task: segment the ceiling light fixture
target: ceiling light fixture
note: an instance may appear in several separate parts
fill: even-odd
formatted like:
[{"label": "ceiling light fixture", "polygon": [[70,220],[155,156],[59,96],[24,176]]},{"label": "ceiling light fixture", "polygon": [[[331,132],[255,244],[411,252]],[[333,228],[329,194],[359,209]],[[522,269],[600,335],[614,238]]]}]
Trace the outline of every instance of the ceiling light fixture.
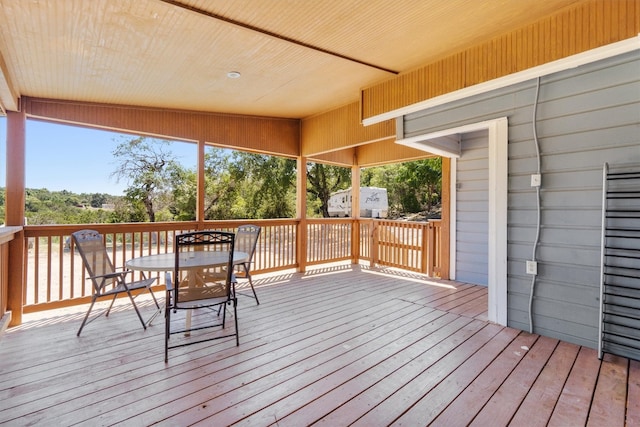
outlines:
[{"label": "ceiling light fixture", "polygon": [[232,79],[236,79],[240,77],[241,75],[241,73],[237,71],[231,71],[227,73],[227,77]]}]

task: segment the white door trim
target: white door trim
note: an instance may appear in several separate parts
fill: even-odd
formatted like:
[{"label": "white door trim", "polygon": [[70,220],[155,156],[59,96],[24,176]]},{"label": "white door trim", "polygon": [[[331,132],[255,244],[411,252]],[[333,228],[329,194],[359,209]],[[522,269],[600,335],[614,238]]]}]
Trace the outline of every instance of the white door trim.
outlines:
[{"label": "white door trim", "polygon": [[507,204],[508,196],[508,119],[504,117],[491,122],[488,127],[489,135],[489,283],[494,285],[493,292],[489,291],[488,306],[488,316],[489,320],[506,326],[507,322],[507,214],[508,208]]},{"label": "white door trim", "polygon": [[451,280],[456,280],[456,272],[457,236],[456,232],[457,216],[457,158],[451,158],[450,169],[450,215],[449,222],[450,220],[449,235],[450,249],[449,260],[450,258],[449,267],[449,276]]},{"label": "white door trim", "polygon": [[[489,173],[488,210],[488,317],[489,321],[503,325],[507,325],[507,227],[508,173],[508,121],[506,117],[489,120],[420,136],[419,140],[427,140],[445,135],[457,135],[482,130],[488,130],[488,169]],[[456,156],[451,155],[451,185],[450,192],[451,196],[450,237],[450,278],[455,281],[456,259],[456,197],[457,167]],[[429,147],[425,145],[423,150],[428,151]]]}]

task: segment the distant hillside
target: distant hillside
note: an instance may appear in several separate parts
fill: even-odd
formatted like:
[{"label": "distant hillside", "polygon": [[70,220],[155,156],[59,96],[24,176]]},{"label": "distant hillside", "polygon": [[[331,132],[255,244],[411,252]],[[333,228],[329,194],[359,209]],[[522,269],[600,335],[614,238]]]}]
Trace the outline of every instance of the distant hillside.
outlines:
[{"label": "distant hillside", "polygon": [[[123,198],[119,196],[115,196],[104,193],[74,193],[66,190],[60,191],[50,191],[46,189],[33,189],[27,188],[25,194],[25,215],[27,224],[35,225],[40,224],[65,224],[88,223],[103,223],[114,222],[112,215],[114,208]],[[5,201],[5,188],[0,188],[0,222],[4,223]]]}]

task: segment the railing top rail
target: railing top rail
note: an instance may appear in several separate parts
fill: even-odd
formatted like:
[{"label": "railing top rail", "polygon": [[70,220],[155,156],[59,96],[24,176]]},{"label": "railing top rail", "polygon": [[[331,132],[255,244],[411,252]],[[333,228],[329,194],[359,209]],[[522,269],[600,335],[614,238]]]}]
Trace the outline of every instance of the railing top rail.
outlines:
[{"label": "railing top rail", "polygon": [[15,234],[16,234],[22,230],[24,228],[21,226],[1,226],[0,229],[0,244],[8,242],[14,239]]},{"label": "railing top rail", "polygon": [[217,228],[236,228],[240,225],[251,223],[259,225],[277,225],[296,224],[300,221],[296,219],[243,219],[239,220],[211,220],[202,222],[192,221],[156,222],[125,223],[109,224],[75,224],[53,225],[28,225],[24,227],[26,237],[45,236],[52,236],[66,234],[70,234],[78,230],[87,228],[94,229],[103,233],[122,233],[168,231],[179,229],[188,230],[186,229]]}]

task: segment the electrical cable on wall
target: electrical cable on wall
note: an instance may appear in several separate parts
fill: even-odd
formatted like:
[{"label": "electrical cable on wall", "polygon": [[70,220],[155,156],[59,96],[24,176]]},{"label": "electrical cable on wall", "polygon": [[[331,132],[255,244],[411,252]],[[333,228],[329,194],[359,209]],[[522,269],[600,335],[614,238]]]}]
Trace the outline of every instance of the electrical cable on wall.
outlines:
[{"label": "electrical cable on wall", "polygon": [[[537,165],[536,175],[541,176],[541,159],[540,148],[537,133],[537,110],[539,101],[540,81],[540,77],[537,78],[535,97],[533,108],[533,115],[532,122],[534,143],[536,151]],[[537,214],[536,233],[533,246],[532,261],[537,264],[536,254],[539,240],[541,225],[541,207],[540,184],[536,186]],[[531,283],[529,301],[529,332],[533,334],[533,317],[532,310],[535,286],[536,284],[536,274],[533,273]]]}]

